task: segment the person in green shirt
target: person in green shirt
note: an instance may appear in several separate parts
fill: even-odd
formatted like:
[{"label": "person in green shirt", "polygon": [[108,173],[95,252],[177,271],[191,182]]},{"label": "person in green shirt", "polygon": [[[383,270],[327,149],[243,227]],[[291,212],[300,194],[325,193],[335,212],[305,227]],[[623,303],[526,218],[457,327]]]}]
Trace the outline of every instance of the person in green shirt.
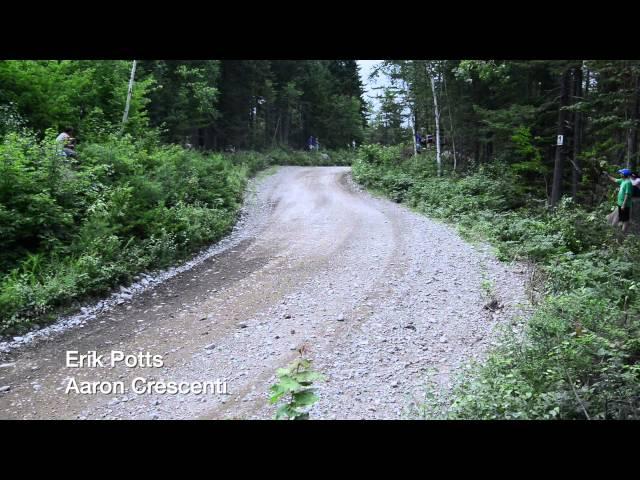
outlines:
[{"label": "person in green shirt", "polygon": [[626,233],[629,224],[633,190],[632,183],[630,178],[631,174],[630,170],[626,168],[618,171],[622,178],[617,179],[609,175],[609,179],[620,186],[617,197],[618,215],[618,220],[622,226],[622,231]]}]

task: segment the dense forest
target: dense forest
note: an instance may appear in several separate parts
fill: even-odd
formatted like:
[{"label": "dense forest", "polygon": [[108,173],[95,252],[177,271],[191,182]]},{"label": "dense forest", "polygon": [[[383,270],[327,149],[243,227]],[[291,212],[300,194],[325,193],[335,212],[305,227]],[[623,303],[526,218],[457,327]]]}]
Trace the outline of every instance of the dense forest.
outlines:
[{"label": "dense forest", "polygon": [[[639,243],[635,234],[624,235],[604,222],[615,203],[616,186],[606,178],[621,168],[637,169],[640,117],[640,60],[385,60],[373,74],[386,80],[375,108],[364,99],[358,64],[353,60],[277,60],[138,61],[133,73],[131,61],[0,61],[0,334],[16,334],[46,322],[90,296],[99,295],[149,269],[169,265],[225,235],[236,220],[247,178],[272,164],[353,164],[353,177],[363,185],[426,214],[456,224],[466,239],[490,241],[501,259],[525,263],[530,272],[530,296],[535,309],[523,339],[509,331],[484,365],[477,366],[460,380],[454,404],[427,413],[438,418],[637,418],[640,407]],[[77,158],[61,157],[54,138],[66,127],[73,127],[78,141]],[[304,152],[309,136],[319,138],[321,152]],[[131,74],[135,79],[126,122],[123,118]],[[416,134],[433,140],[424,147],[415,141]]]},{"label": "dense forest", "polygon": [[[320,138],[326,148],[346,148],[353,140],[361,144],[365,122],[362,86],[355,61],[151,61],[137,61],[135,73],[135,87],[125,132],[138,136],[147,129],[156,129],[164,142],[187,144],[213,150],[221,150],[229,145],[241,149],[261,149],[280,145],[303,148],[309,135]],[[84,141],[98,140],[105,134],[118,131],[124,108],[131,63],[126,61],[5,61],[0,63],[0,103],[7,113],[17,113],[38,133],[50,128],[75,127]]]},{"label": "dense forest", "polygon": [[[377,74],[389,76],[391,84],[384,92],[380,109],[372,122],[369,141],[390,145],[411,141],[410,128],[435,135],[438,128],[441,142],[450,170],[465,171],[468,167],[505,161],[522,186],[539,193],[552,205],[556,205],[565,193],[581,203],[593,205],[603,200],[602,192],[593,190],[600,183],[602,170],[607,167],[626,166],[634,170],[638,164],[638,129],[640,114],[639,61],[553,61],[531,60],[523,61],[384,61]],[[558,148],[557,136],[562,136],[562,145]]]},{"label": "dense forest", "polygon": [[[485,363],[460,376],[452,403],[430,404],[423,414],[429,418],[539,418],[624,419],[640,417],[640,295],[639,243],[637,234],[625,235],[604,220],[616,204],[617,185],[609,181],[607,174],[615,176],[620,168],[637,169],[640,96],[640,61],[476,61],[467,61],[385,61],[378,69],[391,83],[383,92],[381,106],[367,130],[371,144],[361,147],[353,164],[353,176],[361,183],[419,211],[455,224],[466,239],[491,241],[502,260],[522,262],[529,273],[528,289],[534,311],[522,333],[513,325]],[[418,153],[413,134],[433,135],[433,141]],[[638,206],[631,206],[632,230],[637,221]],[[491,285],[487,285],[487,297],[492,298]]]}]

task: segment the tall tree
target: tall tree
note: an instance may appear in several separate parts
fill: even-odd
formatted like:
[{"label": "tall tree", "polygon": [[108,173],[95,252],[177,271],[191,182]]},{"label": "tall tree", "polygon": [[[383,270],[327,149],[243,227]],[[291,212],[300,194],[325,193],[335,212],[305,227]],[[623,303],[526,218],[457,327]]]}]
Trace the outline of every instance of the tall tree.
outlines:
[{"label": "tall tree", "polygon": [[557,142],[555,156],[551,197],[551,205],[555,207],[561,198],[563,183],[564,165],[566,154],[568,112],[566,108],[569,104],[569,98],[571,74],[571,68],[567,67],[562,74],[560,85],[560,94],[557,131],[559,141]]},{"label": "tall tree", "polygon": [[[572,161],[572,198],[577,199],[579,185],[581,172],[580,167],[580,162],[579,158],[581,153],[583,129],[583,123],[582,119],[583,115],[579,108],[573,110],[573,138]],[[572,97],[572,103],[579,106],[583,99],[583,65],[581,64],[573,68]]]},{"label": "tall tree", "polygon": [[440,110],[438,104],[438,95],[436,89],[437,65],[433,63],[427,65],[427,71],[430,79],[434,106],[434,110],[436,145],[436,152],[437,172],[438,176],[441,176],[442,172],[441,147],[440,126]]},{"label": "tall tree", "polygon": [[212,127],[218,115],[217,105],[219,93],[218,81],[219,77],[219,62],[214,60],[200,61],[158,60],[158,61],[140,61],[140,68],[148,78],[152,78],[155,82],[155,86],[150,95],[149,114],[152,125],[162,128],[165,140],[172,142],[183,143],[187,137],[195,137],[196,143],[203,143],[200,139],[204,129]]}]

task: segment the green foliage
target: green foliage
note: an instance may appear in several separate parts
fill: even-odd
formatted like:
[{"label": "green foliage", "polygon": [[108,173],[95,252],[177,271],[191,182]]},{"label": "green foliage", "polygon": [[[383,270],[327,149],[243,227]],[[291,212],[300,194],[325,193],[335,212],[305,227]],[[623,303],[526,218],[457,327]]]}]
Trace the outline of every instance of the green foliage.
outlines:
[{"label": "green foliage", "polygon": [[439,218],[461,219],[469,212],[481,210],[504,211],[522,204],[524,200],[516,184],[505,178],[500,165],[482,166],[476,174],[460,178],[452,176],[439,179],[431,175],[435,172],[435,157],[427,153],[402,161],[402,147],[383,147],[375,145],[366,145],[359,149],[357,158],[353,165],[353,175],[356,180],[366,186],[385,193],[396,201],[405,201],[414,208]]},{"label": "green foliage", "polygon": [[504,82],[508,77],[509,65],[505,63],[494,60],[490,60],[486,61],[482,60],[461,60],[455,71],[456,75],[464,80],[471,79],[473,74],[477,74],[480,79],[485,81],[498,79],[500,82]]},{"label": "green foliage", "polygon": [[22,332],[35,322],[44,323],[80,299],[105,293],[119,284],[129,282],[138,272],[168,266],[219,239],[230,230],[240,209],[247,178],[270,165],[330,165],[350,162],[349,152],[310,152],[275,150],[268,153],[244,152],[229,155],[206,154],[176,146],[161,145],[153,134],[135,138],[130,135],[105,134],[102,143],[84,143],[78,147],[78,161],[61,157],[54,141],[56,131],[49,131],[41,141],[32,132],[7,133],[0,144],[0,334]]},{"label": "green foliage", "polygon": [[77,298],[105,291],[142,270],[166,265],[219,238],[231,227],[240,204],[246,177],[246,167],[233,165],[219,155],[207,157],[175,147],[154,146],[151,150],[127,137],[111,139],[108,143],[83,145],[79,150],[81,161],[77,165],[58,155],[50,139],[39,141],[32,136],[23,137],[10,133],[0,145],[0,224],[1,234],[0,267],[6,275],[0,282],[0,329],[7,332],[22,330],[34,319]]},{"label": "green foliage", "polygon": [[4,105],[0,105],[0,136],[3,136],[9,133],[23,133],[27,125],[25,118],[19,113],[15,104],[11,102]]},{"label": "green foliage", "polygon": [[367,134],[367,143],[372,144],[376,143],[388,146],[400,144],[411,138],[412,134],[410,130],[403,126],[403,106],[395,93],[390,89],[386,89],[382,98],[380,107],[376,114],[372,119]]},{"label": "green foliage", "polygon": [[[363,141],[365,120],[358,66],[354,60],[144,60],[138,62],[125,132],[137,138],[147,135],[150,128],[164,141],[221,150],[230,145],[243,149],[261,149],[279,147],[303,148],[309,135],[321,138],[323,148],[342,149]],[[79,143],[103,143],[110,134],[119,132],[127,94],[132,62],[121,60],[7,60],[0,63],[0,135],[20,127],[14,124],[18,119],[40,135],[47,129],[73,127]]]},{"label": "green foliage", "polygon": [[211,126],[219,116],[217,105],[219,94],[218,82],[219,76],[219,61],[141,61],[140,68],[141,73],[155,81],[149,93],[149,114],[151,123],[161,128],[166,139],[175,142],[182,142],[194,129],[207,127]]},{"label": "green foliage", "polygon": [[525,341],[518,341],[514,336],[506,335],[501,346],[492,352],[484,364],[462,374],[447,418],[520,419],[547,419],[551,418],[574,419],[637,419],[640,394],[640,370],[637,363],[640,353],[640,323],[637,316],[639,303],[632,300],[623,310],[611,294],[616,295],[615,288],[606,292],[584,288],[577,288],[548,298],[528,322]]},{"label": "green foliage", "polygon": [[[520,336],[509,329],[503,333],[498,347],[492,350],[484,363],[471,366],[460,374],[452,395],[453,401],[447,409],[438,404],[422,410],[435,418],[466,419],[636,419],[640,410],[640,294],[640,268],[636,260],[640,254],[640,239],[631,235],[621,243],[613,230],[604,221],[606,206],[589,211],[566,197],[556,209],[524,207],[526,197],[513,178],[503,174],[510,169],[500,163],[481,167],[462,178],[451,176],[436,178],[429,159],[399,159],[397,150],[389,151],[376,145],[361,148],[353,166],[354,178],[364,185],[429,215],[456,223],[466,238],[490,240],[501,259],[535,262],[546,281],[543,298]],[[527,148],[530,138],[523,129],[517,143],[535,158],[535,152]],[[490,283],[482,283],[488,297],[492,296]]]},{"label": "green foliage", "polygon": [[270,403],[274,404],[285,398],[289,401],[281,405],[278,409],[275,416],[276,419],[287,419],[300,420],[309,418],[308,409],[319,400],[312,386],[314,382],[324,380],[325,376],[311,369],[311,361],[303,357],[303,351],[300,351],[300,357],[295,360],[287,367],[278,369],[276,374],[278,378],[278,382],[272,386],[270,390],[272,394],[270,398]]},{"label": "green foliage", "polygon": [[333,166],[340,165],[345,166],[351,163],[353,155],[349,151],[340,150],[324,152],[313,151],[309,152],[289,149],[280,148],[270,150],[265,153],[272,164],[279,165],[317,166]]},{"label": "green foliage", "polygon": [[[48,60],[44,61],[26,60],[0,60],[0,105],[12,103],[17,111],[35,131],[40,132],[52,127],[59,129],[72,125],[80,134],[83,141],[96,141],[102,130],[114,129],[113,125],[119,125],[124,109],[131,66],[131,62],[107,60],[95,61]],[[133,134],[141,133],[148,127],[146,108],[148,101],[147,94],[154,82],[151,77],[137,80],[133,94],[126,131]]]},{"label": "green foliage", "polygon": [[550,168],[545,164],[541,149],[536,143],[540,142],[540,138],[534,138],[529,127],[519,126],[515,131],[511,138],[515,146],[514,156],[520,157],[520,161],[511,162],[509,166],[511,171],[521,183],[528,187],[528,191],[533,191],[536,183],[550,173]]},{"label": "green foliage", "polygon": [[354,140],[359,143],[363,140],[364,113],[362,103],[362,91],[356,61],[306,60],[278,60],[272,61],[240,60],[224,60],[220,62],[219,105],[220,118],[210,130],[215,139],[215,145],[233,145],[241,149],[267,149],[278,146],[285,147],[304,148],[310,135],[320,139],[321,146],[333,149],[345,148]]}]

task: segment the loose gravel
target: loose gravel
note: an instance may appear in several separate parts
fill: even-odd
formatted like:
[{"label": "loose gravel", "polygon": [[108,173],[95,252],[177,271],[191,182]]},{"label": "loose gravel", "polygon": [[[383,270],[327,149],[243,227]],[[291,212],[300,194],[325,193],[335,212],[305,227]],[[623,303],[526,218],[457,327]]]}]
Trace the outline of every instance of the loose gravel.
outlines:
[{"label": "loose gravel", "polygon": [[[282,167],[274,174],[253,183],[242,219],[232,235],[179,268],[142,278],[137,284],[76,316],[50,327],[46,342],[33,341],[46,329],[2,345],[8,353],[0,361],[14,366],[0,369],[0,386],[11,386],[0,397],[0,415],[4,418],[128,418],[151,419],[211,418],[272,418],[277,407],[268,403],[269,387],[275,380],[275,371],[297,357],[297,350],[304,345],[315,368],[328,378],[317,385],[320,399],[310,412],[315,419],[412,419],[424,398],[426,378],[433,378],[446,392],[456,370],[475,359],[481,360],[492,343],[497,342],[499,325],[517,329],[527,314],[524,267],[497,262],[487,246],[466,244],[451,227],[417,214],[400,205],[374,197],[353,184],[347,167]],[[178,381],[224,380],[228,386],[227,395],[61,395],[60,390],[71,374],[61,363],[59,351],[73,348],[107,351],[115,346],[127,352],[147,351],[164,355],[165,366],[152,372],[117,368],[99,371],[101,381],[145,376]],[[491,282],[498,309],[485,308],[489,300],[482,282]],[[84,378],[98,378],[96,371],[83,373]]]}]

